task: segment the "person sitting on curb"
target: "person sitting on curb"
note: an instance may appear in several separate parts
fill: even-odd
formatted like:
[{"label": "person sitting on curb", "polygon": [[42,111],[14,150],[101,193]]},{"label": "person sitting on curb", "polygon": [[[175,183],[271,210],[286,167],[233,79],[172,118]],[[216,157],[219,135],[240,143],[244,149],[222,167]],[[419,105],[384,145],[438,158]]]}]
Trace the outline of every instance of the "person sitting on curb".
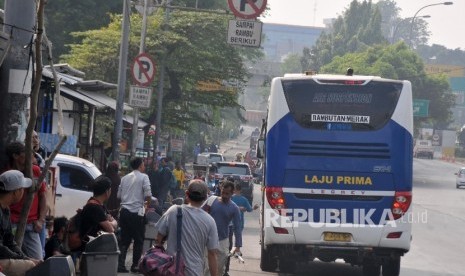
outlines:
[{"label": "person sitting on curb", "polygon": [[0,203],[1,207],[0,214],[0,265],[4,274],[10,276],[23,276],[29,270],[41,262],[40,260],[32,259],[26,256],[15,242],[10,219],[10,205],[17,203],[22,199],[24,193],[24,189],[32,186],[32,180],[24,177],[23,173],[17,170],[8,170],[0,175]]}]

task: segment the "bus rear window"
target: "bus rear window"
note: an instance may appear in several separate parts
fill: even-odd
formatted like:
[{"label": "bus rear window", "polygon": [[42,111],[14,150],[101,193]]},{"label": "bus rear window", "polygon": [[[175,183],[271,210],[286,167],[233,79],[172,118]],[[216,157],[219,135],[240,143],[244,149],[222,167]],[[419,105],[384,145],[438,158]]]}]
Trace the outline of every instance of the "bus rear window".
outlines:
[{"label": "bus rear window", "polygon": [[324,84],[320,84],[311,79],[306,80],[282,80],[285,97],[290,111],[297,123],[301,126],[306,128],[332,130],[374,130],[383,127],[390,119],[394,111],[402,89],[402,84],[391,82],[382,82],[372,81],[364,85]]}]

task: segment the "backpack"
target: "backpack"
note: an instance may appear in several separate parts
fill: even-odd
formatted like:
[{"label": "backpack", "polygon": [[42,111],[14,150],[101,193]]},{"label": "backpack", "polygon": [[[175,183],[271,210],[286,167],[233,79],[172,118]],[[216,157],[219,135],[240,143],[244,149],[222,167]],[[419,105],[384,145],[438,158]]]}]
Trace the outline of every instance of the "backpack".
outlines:
[{"label": "backpack", "polygon": [[[66,233],[66,241],[65,245],[69,248],[70,251],[77,251],[81,248],[83,244],[83,240],[82,239],[84,235],[81,235],[80,230],[80,226],[82,222],[82,209],[81,208],[76,211],[76,214],[72,217],[70,219],[67,226]],[[95,200],[90,200],[85,204],[97,204]]]}]

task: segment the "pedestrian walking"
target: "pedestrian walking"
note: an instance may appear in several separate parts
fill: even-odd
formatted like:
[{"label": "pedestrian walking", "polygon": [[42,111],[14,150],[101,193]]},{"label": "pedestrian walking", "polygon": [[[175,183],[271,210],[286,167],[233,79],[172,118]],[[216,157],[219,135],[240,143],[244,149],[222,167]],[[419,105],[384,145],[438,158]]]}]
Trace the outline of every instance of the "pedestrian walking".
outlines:
[{"label": "pedestrian walking", "polygon": [[[241,190],[242,188],[240,183],[235,183],[235,187],[233,197],[232,195],[231,199],[239,208],[241,212],[241,220],[240,231],[243,232],[245,223],[244,213],[247,212],[251,212],[259,208],[259,204],[256,204],[252,207],[249,202],[248,199],[241,195]],[[234,230],[233,228],[233,224],[229,224],[229,238],[228,236],[229,243],[229,250],[231,250],[233,246],[233,234]],[[222,276],[229,276],[229,275],[230,256],[226,262],[225,268],[225,272]]]},{"label": "pedestrian walking", "polygon": [[158,174],[159,174],[158,179],[158,186],[157,184],[158,192],[159,207],[163,213],[165,210],[165,203],[167,199],[170,188],[172,173],[172,172],[169,167],[169,163],[167,158],[162,158],[160,161],[159,169]]},{"label": "pedestrian walking", "polygon": [[126,255],[130,244],[134,240],[133,252],[133,256],[131,268],[131,272],[139,272],[138,267],[138,262],[142,254],[142,250],[145,233],[145,207],[149,205],[151,200],[151,190],[149,178],[145,173],[145,165],[141,157],[135,157],[130,162],[130,166],[133,171],[122,178],[118,191],[117,196],[121,201],[121,207],[119,220],[121,231],[121,235],[119,244],[120,254],[118,262],[118,272],[129,272],[125,266]]},{"label": "pedestrian walking", "polygon": [[164,241],[167,240],[167,253],[172,255],[176,254],[177,244],[176,234],[177,230],[177,208],[182,208],[181,253],[186,265],[185,275],[190,276],[195,276],[202,275],[206,266],[204,256],[207,248],[207,256],[209,270],[213,272],[211,276],[217,276],[217,262],[218,234],[214,219],[206,213],[200,208],[207,197],[208,191],[207,185],[202,180],[191,180],[185,193],[186,199],[186,204],[181,206],[175,205],[169,208],[157,223],[156,228],[158,234],[156,240],[158,245],[163,245]]},{"label": "pedestrian walking", "polygon": [[180,161],[176,161],[175,164],[175,168],[173,171],[173,173],[176,179],[177,183],[176,191],[175,192],[176,196],[172,196],[175,197],[177,197],[177,192],[181,190],[184,191],[185,173],[181,165]]},{"label": "pedestrian walking", "polygon": [[[242,246],[242,233],[240,229],[241,220],[239,207],[233,202],[231,200],[234,190],[234,183],[225,179],[221,185],[221,196],[219,197],[213,196],[206,201],[202,208],[212,216],[216,223],[219,241],[218,262],[217,273],[221,276],[224,274],[226,261],[229,255],[229,226],[231,222],[238,227],[233,227],[235,239],[235,253],[241,254],[240,249]],[[204,275],[208,275],[212,272],[206,271]]]}]

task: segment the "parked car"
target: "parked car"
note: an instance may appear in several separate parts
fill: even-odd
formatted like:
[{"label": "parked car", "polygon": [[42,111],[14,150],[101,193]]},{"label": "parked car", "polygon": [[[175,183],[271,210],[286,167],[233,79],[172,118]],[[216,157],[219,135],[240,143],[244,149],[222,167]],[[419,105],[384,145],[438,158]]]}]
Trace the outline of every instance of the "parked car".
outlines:
[{"label": "parked car", "polygon": [[253,201],[253,190],[254,186],[252,173],[249,164],[244,162],[217,162],[212,164],[211,170],[215,173],[215,177],[216,185],[218,185],[220,181],[226,178],[231,178],[236,183],[240,183],[242,190],[242,195],[247,198],[251,205]]},{"label": "parked car", "polygon": [[456,187],[457,189],[463,186],[465,186],[465,167],[461,167],[457,173],[454,174],[458,177],[456,177]]},{"label": "parked car", "polygon": [[76,210],[83,207],[86,202],[93,194],[93,189],[92,184],[95,179],[102,174],[98,168],[91,162],[85,159],[69,155],[59,154],[54,158],[51,167],[51,169],[56,185],[54,217],[65,216],[69,218],[76,214]]}]

